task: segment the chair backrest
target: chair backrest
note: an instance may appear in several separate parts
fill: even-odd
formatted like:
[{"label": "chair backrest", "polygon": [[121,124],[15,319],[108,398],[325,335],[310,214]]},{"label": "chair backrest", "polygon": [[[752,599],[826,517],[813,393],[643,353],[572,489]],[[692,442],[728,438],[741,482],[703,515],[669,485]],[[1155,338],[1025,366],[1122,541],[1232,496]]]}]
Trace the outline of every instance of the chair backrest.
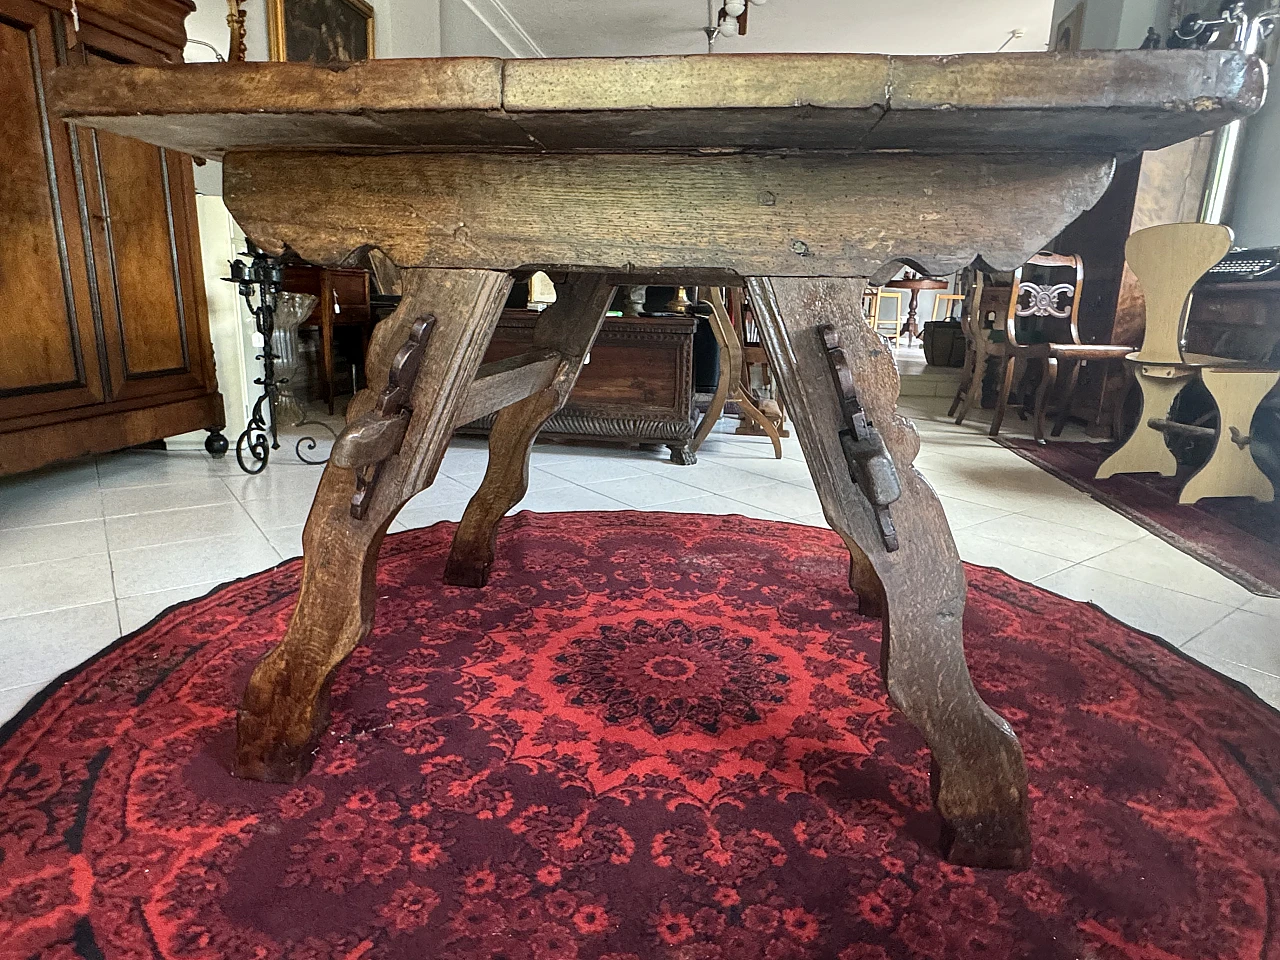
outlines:
[{"label": "chair backrest", "polygon": [[1225,225],[1201,223],[1179,223],[1150,227],[1133,233],[1126,243],[1126,260],[1142,287],[1146,308],[1146,323],[1143,343],[1136,359],[1149,363],[1180,363],[1184,360],[1181,346],[1192,288],[1205,272],[1221,260],[1231,248],[1234,233]]},{"label": "chair backrest", "polygon": [[[1057,325],[1066,327],[1070,341],[1056,341],[1080,343],[1078,328],[1078,313],[1084,275],[1082,259],[1077,255],[1060,255],[1042,251],[1031,258],[1014,272],[1013,282],[1006,321],[1006,335],[1011,343],[1019,345],[1018,329],[1019,321],[1039,320],[1042,328],[1054,325],[1054,321],[1066,321]],[[1032,271],[1037,280],[1023,279],[1029,268],[1042,268]]]}]

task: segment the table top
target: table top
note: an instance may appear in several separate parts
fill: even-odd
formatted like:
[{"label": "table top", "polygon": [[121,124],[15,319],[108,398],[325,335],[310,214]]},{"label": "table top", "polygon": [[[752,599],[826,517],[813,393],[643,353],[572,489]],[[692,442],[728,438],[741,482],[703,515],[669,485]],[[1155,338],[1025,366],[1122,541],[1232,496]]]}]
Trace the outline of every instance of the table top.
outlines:
[{"label": "table top", "polygon": [[938,280],[929,278],[917,277],[915,278],[902,278],[893,280],[885,284],[886,287],[918,291],[925,290],[937,290],[946,289],[951,285],[946,281]]},{"label": "table top", "polygon": [[60,67],[53,75],[51,105],[71,122],[131,136],[202,157],[218,158],[228,152],[270,150],[366,153],[506,151],[552,153],[585,151],[711,153],[800,151],[1116,155],[1165,146],[1257,111],[1265,94],[1266,66],[1237,52],[1175,50],[908,57],[847,54],[768,54],[599,59],[504,60],[481,58],[398,59],[336,65],[261,62],[148,66],[102,65]]}]

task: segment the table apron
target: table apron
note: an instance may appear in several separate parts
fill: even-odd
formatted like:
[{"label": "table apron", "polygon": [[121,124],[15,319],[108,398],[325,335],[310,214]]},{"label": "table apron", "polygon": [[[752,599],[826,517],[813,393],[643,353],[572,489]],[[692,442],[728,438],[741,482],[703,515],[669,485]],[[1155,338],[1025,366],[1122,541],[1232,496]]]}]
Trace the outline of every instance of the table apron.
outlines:
[{"label": "table apron", "polygon": [[930,156],[904,153],[680,156],[643,154],[527,155],[485,153],[361,155],[243,152],[226,156],[224,200],[247,234],[271,253],[290,248],[313,263],[343,263],[363,247],[378,246],[400,266],[491,269],[556,268],[640,275],[657,271],[718,271],[730,276],[890,277],[900,261],[935,276],[954,273],[980,256],[994,269],[1012,270],[1098,200],[1112,178],[1112,156]]}]

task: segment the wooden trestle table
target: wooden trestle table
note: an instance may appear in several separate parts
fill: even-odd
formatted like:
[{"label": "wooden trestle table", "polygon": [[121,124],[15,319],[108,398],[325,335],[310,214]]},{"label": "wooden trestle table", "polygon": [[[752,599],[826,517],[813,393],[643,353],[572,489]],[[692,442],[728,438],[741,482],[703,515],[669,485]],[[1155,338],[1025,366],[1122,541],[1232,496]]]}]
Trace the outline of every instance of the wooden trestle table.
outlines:
[{"label": "wooden trestle table", "polygon": [[[52,104],[69,121],[224,163],[225,202],[248,236],[270,253],[291,249],[312,262],[339,266],[364,247],[377,246],[405,270],[403,304],[377,331],[368,357],[368,388],[355,398],[305,527],[302,592],[285,637],[257,666],[240,705],[235,773],[243,777],[290,782],[306,774],[327,719],[328,689],[335,669],[371,629],[378,546],[401,504],[432,483],[455,426],[496,411],[488,471],[457,529],[446,581],[481,588],[494,558],[497,522],[526,492],[530,449],[542,424],[564,403],[618,285],[669,282],[747,286],[828,520],[852,553],[850,581],[863,611],[884,618],[883,674],[890,696],[932,749],[934,795],[949,859],[968,866],[1021,867],[1029,860],[1026,768],[1014,731],[974,691],[961,644],[966,581],[941,505],[912,464],[920,444],[912,423],[894,413],[899,381],[892,359],[861,315],[864,281],[886,282],[904,263],[928,276],[950,275],[980,257],[991,269],[1013,270],[1101,196],[1119,157],[1182,140],[1257,110],[1266,88],[1263,64],[1232,52],[1161,51],[912,58],[871,55],[766,55],[500,61],[495,59],[389,60],[327,66],[277,63],[64,67],[53,78]],[[542,268],[560,280],[560,298],[541,318],[529,353],[492,365],[481,361],[515,273]]]}]

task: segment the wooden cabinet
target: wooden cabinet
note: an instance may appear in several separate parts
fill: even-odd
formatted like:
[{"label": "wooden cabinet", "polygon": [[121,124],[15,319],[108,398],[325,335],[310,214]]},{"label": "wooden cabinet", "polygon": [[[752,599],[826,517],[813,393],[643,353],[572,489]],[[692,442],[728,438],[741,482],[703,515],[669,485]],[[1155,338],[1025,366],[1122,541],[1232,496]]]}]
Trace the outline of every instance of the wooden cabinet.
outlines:
[{"label": "wooden cabinet", "polygon": [[[181,60],[184,17],[195,7],[187,0],[81,0],[78,31],[58,0],[0,0],[0,100],[6,107],[0,130],[0,329],[0,476],[83,454],[107,451],[224,423],[222,400],[217,390],[200,267],[191,160],[138,141],[88,130],[74,132],[48,110],[44,93],[52,69],[64,62],[163,62]],[[224,449],[220,435],[211,435],[210,450]]]},{"label": "wooden cabinet", "polygon": [[[660,443],[669,446],[675,463],[694,463],[689,447],[695,425],[693,407],[693,339],[697,324],[695,317],[666,316],[658,317],[607,317],[564,408],[548,421],[538,437],[545,439],[599,439],[628,443]],[[538,314],[521,310],[505,310],[502,315],[484,359],[488,363],[529,351]],[[461,429],[465,432],[486,432],[494,419],[492,415]]]}]

